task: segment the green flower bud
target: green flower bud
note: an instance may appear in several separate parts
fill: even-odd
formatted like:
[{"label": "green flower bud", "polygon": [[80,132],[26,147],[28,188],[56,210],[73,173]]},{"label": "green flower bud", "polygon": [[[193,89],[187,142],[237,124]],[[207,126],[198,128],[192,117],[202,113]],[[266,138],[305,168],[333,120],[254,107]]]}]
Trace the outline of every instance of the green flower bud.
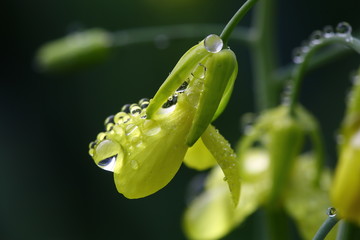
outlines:
[{"label": "green flower bud", "polygon": [[97,63],[105,59],[109,54],[112,43],[110,34],[102,29],[91,29],[86,31],[76,32],[71,34],[63,38],[47,43],[39,49],[36,55],[36,64],[40,71],[49,72],[69,72],[83,68],[89,65]]}]

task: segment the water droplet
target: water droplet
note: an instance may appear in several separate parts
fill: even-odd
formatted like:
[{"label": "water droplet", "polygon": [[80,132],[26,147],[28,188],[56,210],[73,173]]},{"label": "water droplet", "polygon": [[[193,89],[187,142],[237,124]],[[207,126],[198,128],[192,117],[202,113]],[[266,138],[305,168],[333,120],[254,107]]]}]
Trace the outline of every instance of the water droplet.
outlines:
[{"label": "water droplet", "polygon": [[149,99],[147,98],[142,98],[138,103],[141,108],[142,109],[146,109],[148,107],[149,103]]},{"label": "water droplet", "polygon": [[157,134],[161,131],[161,127],[160,126],[156,121],[150,120],[146,120],[143,125],[143,131],[145,135],[149,136],[153,136]]},{"label": "water droplet", "polygon": [[331,207],[327,209],[327,215],[330,217],[336,217],[337,212],[335,208],[333,207]]},{"label": "water droplet", "polygon": [[304,59],[304,55],[302,54],[304,54],[301,48],[295,48],[293,51],[293,62],[297,64],[298,64],[302,63]]},{"label": "water droplet", "polygon": [[176,90],[177,93],[181,93],[185,91],[188,86],[189,83],[186,81],[184,81],[180,87]]},{"label": "water droplet", "polygon": [[126,104],[121,108],[121,112],[130,113],[130,108],[131,104]]},{"label": "water droplet", "polygon": [[131,160],[130,163],[131,167],[135,170],[137,170],[139,167],[139,165],[137,161],[135,160]]},{"label": "water droplet", "polygon": [[303,41],[301,45],[301,49],[300,47],[302,53],[306,53],[309,52],[310,48],[310,45],[308,41]]},{"label": "water droplet", "polygon": [[177,102],[177,96],[178,98],[177,94],[172,95],[174,96],[169,97],[167,102],[163,104],[162,108],[168,108],[176,104]]},{"label": "water droplet", "polygon": [[108,131],[111,131],[114,125],[113,123],[108,123],[105,128],[107,132]]},{"label": "water droplet", "polygon": [[348,37],[352,32],[352,28],[350,24],[346,22],[340,22],[336,27],[336,32],[338,36],[344,37]]},{"label": "water droplet", "polygon": [[97,142],[96,141],[92,141],[91,143],[90,141],[89,148],[90,149],[91,149],[95,147]]},{"label": "water droplet", "polygon": [[157,35],[154,39],[154,42],[155,46],[159,49],[164,49],[168,48],[169,44],[170,46],[169,37],[167,35],[163,34],[161,34]]},{"label": "water droplet", "polygon": [[92,148],[88,150],[90,151],[88,152],[91,157],[93,157],[94,153],[95,150]]},{"label": "water droplet", "polygon": [[124,135],[124,130],[119,124],[115,124],[117,125],[114,125],[113,129],[112,129],[116,134],[121,136]]},{"label": "water droplet", "polygon": [[114,115],[111,115],[105,119],[104,123],[105,127],[108,123],[114,123]]},{"label": "water droplet", "polygon": [[208,36],[204,39],[204,45],[207,51],[213,53],[217,53],[221,51],[223,47],[223,42],[221,38],[218,35],[212,34]]},{"label": "water droplet", "polygon": [[117,157],[117,155],[113,156],[112,156],[100,161],[99,161],[97,165],[101,168],[105,170],[113,172],[115,165]]},{"label": "water droplet", "polygon": [[140,130],[137,128],[139,127],[134,124],[130,124],[125,127],[125,132],[127,136],[132,135],[132,137],[139,136],[140,134]]},{"label": "water droplet", "polygon": [[127,116],[129,116],[124,112],[119,112],[114,116],[114,120],[115,124],[122,123],[122,119]]},{"label": "water droplet", "polygon": [[141,108],[140,106],[136,104],[132,104],[130,107],[130,113],[134,116],[136,116],[140,114],[141,112]]},{"label": "water droplet", "polygon": [[323,37],[326,38],[330,38],[334,36],[334,30],[332,26],[328,25],[329,26],[325,26],[323,30]]},{"label": "water droplet", "polygon": [[106,135],[104,132],[100,132],[97,136],[96,140],[97,138],[97,142],[98,140],[99,142],[105,139]]},{"label": "water droplet", "polygon": [[319,30],[317,30],[313,32],[310,37],[310,45],[312,45],[312,46],[320,44],[322,41],[323,33]]}]

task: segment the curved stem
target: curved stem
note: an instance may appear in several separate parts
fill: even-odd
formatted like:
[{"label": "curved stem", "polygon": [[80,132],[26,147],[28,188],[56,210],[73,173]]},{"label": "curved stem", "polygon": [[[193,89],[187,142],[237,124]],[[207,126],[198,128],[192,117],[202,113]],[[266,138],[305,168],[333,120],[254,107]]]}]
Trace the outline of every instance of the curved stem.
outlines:
[{"label": "curved stem", "polygon": [[[219,32],[223,29],[223,25],[217,24],[184,24],[182,25],[177,25],[154,27],[134,29],[124,30],[117,31],[112,34],[112,41],[114,47],[122,47],[132,45],[149,43],[158,41],[157,39],[161,40],[161,38],[166,41],[169,40],[183,39],[194,38],[203,38],[209,34],[215,32]],[[250,42],[249,32],[246,28],[242,27],[237,27],[233,32],[231,38],[243,44],[249,44]]]},{"label": "curved stem", "polygon": [[220,36],[222,38],[224,45],[224,47],[227,47],[227,44],[230,36],[234,29],[237,25],[239,22],[251,8],[258,0],[247,0],[242,6],[234,15],[225,27]]},{"label": "curved stem", "polygon": [[339,240],[345,240],[360,239],[360,231],[359,227],[358,227],[352,223],[348,222],[343,220],[343,221],[340,222],[340,225],[336,239]]},{"label": "curved stem", "polygon": [[336,224],[339,220],[336,216],[331,217],[329,216],[322,225],[317,232],[314,237],[313,240],[323,240],[331,230]]},{"label": "curved stem", "polygon": [[307,53],[303,56],[303,58],[302,62],[298,64],[293,73],[293,83],[294,83],[292,91],[290,97],[290,113],[294,115],[295,106],[298,100],[299,91],[301,86],[302,80],[310,60],[314,54],[316,52],[321,48],[330,44],[337,43],[339,43],[351,48],[360,54],[360,42],[357,38],[353,38],[353,37],[350,39],[338,36],[337,36],[332,37],[327,39],[323,39],[321,43],[317,45],[311,47]]}]

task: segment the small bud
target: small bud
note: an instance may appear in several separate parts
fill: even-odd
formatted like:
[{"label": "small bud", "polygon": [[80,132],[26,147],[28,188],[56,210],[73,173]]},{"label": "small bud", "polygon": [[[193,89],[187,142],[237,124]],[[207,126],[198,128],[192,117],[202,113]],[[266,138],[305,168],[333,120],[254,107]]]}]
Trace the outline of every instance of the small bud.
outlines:
[{"label": "small bud", "polygon": [[37,52],[35,60],[39,71],[52,73],[50,72],[69,72],[77,70],[102,61],[108,56],[112,45],[110,34],[102,29],[91,29],[86,31],[76,32],[60,39],[55,40],[45,44]]}]

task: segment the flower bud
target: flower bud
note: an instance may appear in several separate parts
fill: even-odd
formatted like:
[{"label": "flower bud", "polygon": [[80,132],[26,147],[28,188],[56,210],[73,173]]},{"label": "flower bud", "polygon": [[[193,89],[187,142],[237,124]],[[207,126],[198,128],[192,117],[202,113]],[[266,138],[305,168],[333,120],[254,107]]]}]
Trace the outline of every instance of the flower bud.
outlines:
[{"label": "flower bud", "polygon": [[111,46],[111,38],[109,33],[101,29],[91,29],[86,31],[76,32],[71,34],[63,38],[55,40],[46,44],[39,49],[36,56],[36,64],[40,71],[49,72],[68,72],[80,69],[89,65],[97,63],[105,59],[109,54]]}]

